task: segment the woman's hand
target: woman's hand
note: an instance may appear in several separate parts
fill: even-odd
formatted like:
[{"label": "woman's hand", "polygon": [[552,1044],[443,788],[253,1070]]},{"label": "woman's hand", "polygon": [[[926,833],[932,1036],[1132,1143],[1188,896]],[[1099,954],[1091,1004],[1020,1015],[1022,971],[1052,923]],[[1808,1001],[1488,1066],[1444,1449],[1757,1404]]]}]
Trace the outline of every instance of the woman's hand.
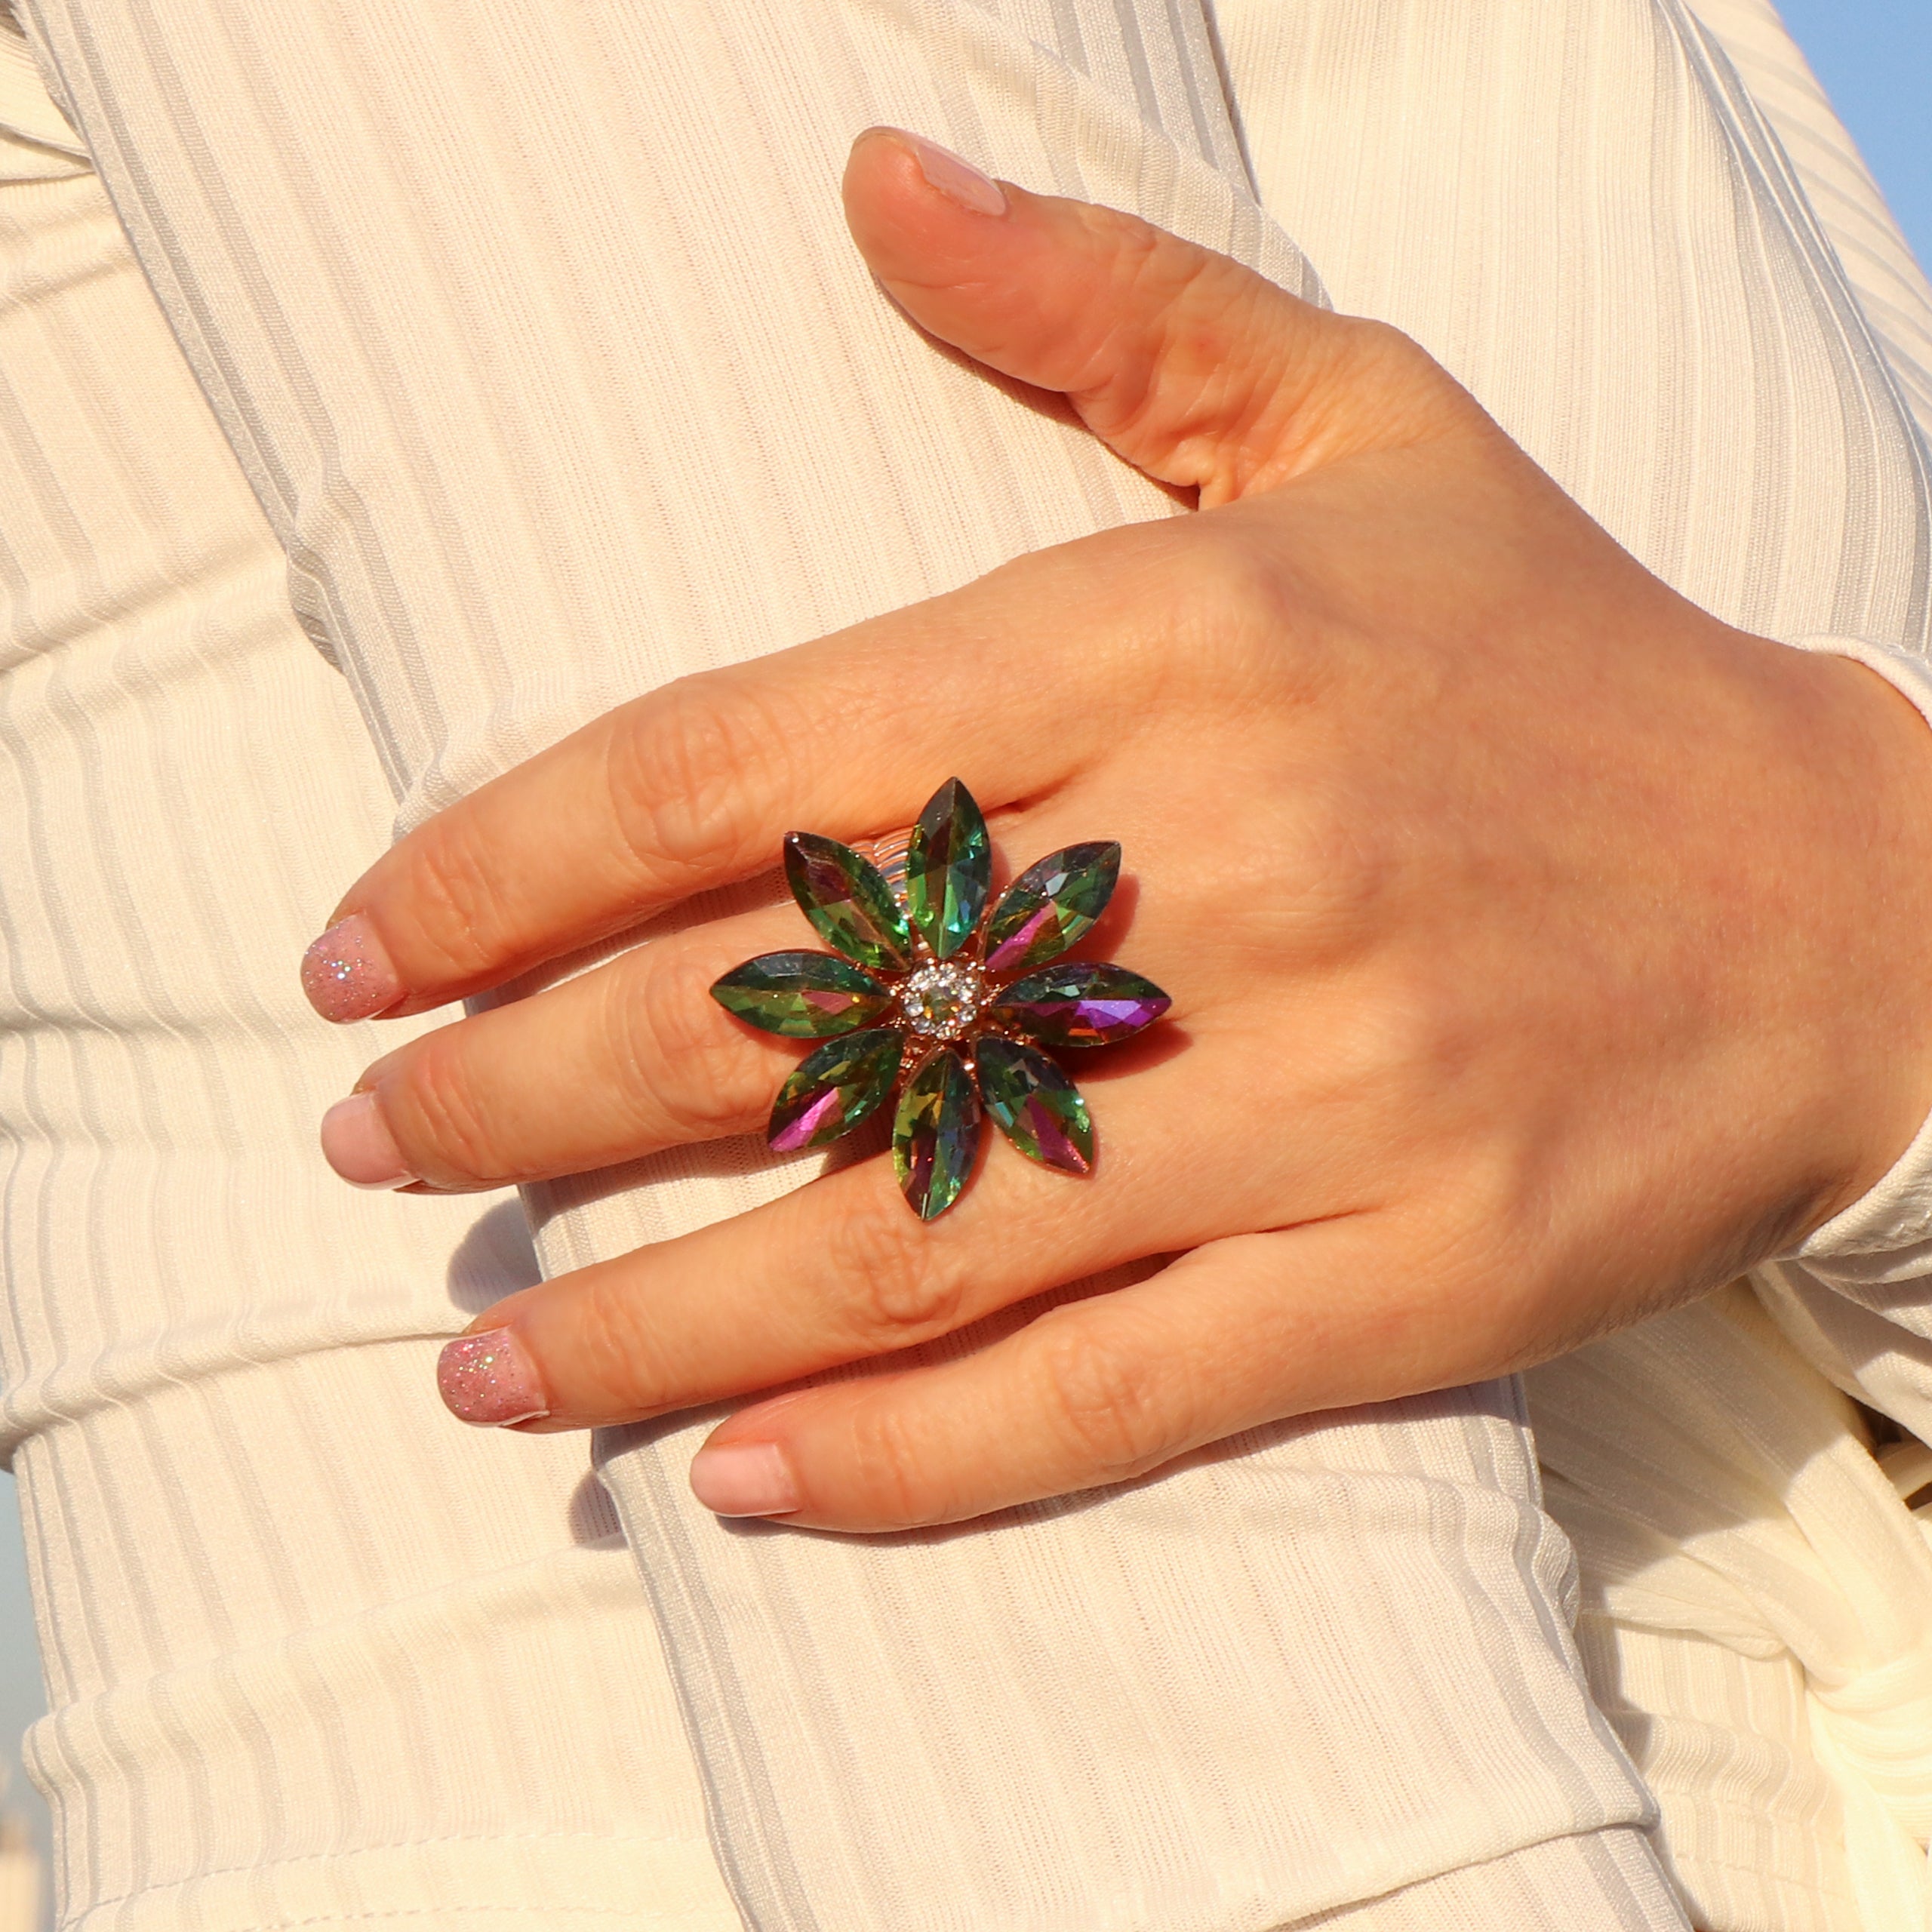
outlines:
[{"label": "woman's hand", "polygon": [[[692,1481],[712,1507],[856,1530],[946,1521],[1126,1476],[1265,1420],[1491,1377],[1696,1294],[1792,1244],[1880,1177],[1932,1103],[1923,988],[1932,983],[1932,741],[1906,703],[1863,669],[1742,635],[1692,608],[1623,553],[1407,338],[1300,303],[1233,263],[1114,213],[992,186],[908,137],[875,131],[856,146],[845,186],[851,229],[878,279],[923,328],[1008,376],[1065,395],[1094,435],[1202,509],[1024,557],[957,592],[745,666],[686,679],[611,713],[427,823],[365,875],[309,963],[312,997],[334,1018],[437,1008],[770,865],[792,827],[853,839],[901,824],[955,771],[986,806],[1010,860],[1096,836],[1121,839],[1134,881],[1083,952],[1143,971],[1174,997],[1171,1020],[1088,1071],[1101,1146],[1094,1176],[1069,1180],[993,1144],[959,1205],[931,1224],[909,1214],[882,1158],[857,1163],[738,1218],[528,1289],[480,1316],[445,1371],[460,1413],[546,1428],[623,1421],[759,1390],[904,1349],[1117,1263],[1174,1257],[1134,1284],[1060,1305],[962,1359],[789,1392],[739,1411],[700,1452]],[[560,1174],[759,1127],[798,1051],[734,1023],[706,995],[714,978],[753,953],[813,942],[790,907],[700,924],[526,1000],[462,1021],[378,1061],[325,1130],[329,1157],[352,1180],[460,1189]]]}]

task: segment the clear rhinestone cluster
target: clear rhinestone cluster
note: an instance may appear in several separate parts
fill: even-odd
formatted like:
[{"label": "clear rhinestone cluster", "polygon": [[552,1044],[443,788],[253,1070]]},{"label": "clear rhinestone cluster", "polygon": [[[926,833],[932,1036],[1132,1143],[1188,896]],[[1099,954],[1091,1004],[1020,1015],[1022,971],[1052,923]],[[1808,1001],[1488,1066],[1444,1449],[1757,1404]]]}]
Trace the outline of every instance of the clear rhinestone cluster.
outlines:
[{"label": "clear rhinestone cluster", "polygon": [[952,961],[922,966],[909,976],[900,987],[900,1001],[910,1029],[924,1036],[949,1040],[961,1037],[971,1026],[986,996],[986,982],[978,966],[968,962]]}]

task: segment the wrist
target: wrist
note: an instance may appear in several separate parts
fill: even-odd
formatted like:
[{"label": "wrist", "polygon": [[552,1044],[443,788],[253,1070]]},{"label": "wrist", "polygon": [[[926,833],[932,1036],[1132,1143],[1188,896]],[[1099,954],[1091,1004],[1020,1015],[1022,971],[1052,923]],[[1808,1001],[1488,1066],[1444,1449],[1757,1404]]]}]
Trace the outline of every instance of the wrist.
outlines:
[{"label": "wrist", "polygon": [[1804,778],[1810,801],[1806,866],[1818,881],[1803,940],[1814,955],[1820,1073],[1832,1090],[1821,1103],[1821,1143],[1843,1149],[1837,1175],[1823,1186],[1801,1232],[1807,1237],[1878,1187],[1918,1138],[1932,1112],[1932,675],[1920,661],[1855,638],[1808,638],[1797,641],[1811,696],[1805,712]]}]

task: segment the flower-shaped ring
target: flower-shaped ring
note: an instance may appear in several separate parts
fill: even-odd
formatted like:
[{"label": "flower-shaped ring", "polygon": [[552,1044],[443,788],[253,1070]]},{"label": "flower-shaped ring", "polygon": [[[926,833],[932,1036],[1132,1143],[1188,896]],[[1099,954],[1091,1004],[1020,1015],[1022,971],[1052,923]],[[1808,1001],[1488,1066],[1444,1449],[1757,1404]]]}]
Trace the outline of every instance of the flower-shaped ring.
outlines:
[{"label": "flower-shaped ring", "polygon": [[1112,841],[1079,844],[1048,855],[1020,874],[983,924],[991,882],[991,844],[981,811],[957,778],[941,786],[920,814],[906,848],[903,899],[878,866],[841,843],[798,832],[785,840],[784,868],[797,903],[836,955],[802,950],[768,953],[745,962],[713,983],[712,995],[732,1014],[782,1037],[823,1039],[780,1088],[768,1128],[770,1145],[782,1152],[826,1145],[849,1132],[879,1109],[898,1085],[892,1150],[901,1191],[921,1219],[931,1220],[952,1205],[974,1169],[986,1114],[1029,1158],[1074,1174],[1090,1173],[1094,1159],[1093,1126],[1085,1099],[1044,1048],[1090,1048],[1128,1038],[1161,1017],[1171,1003],[1161,988],[1120,965],[1059,961],[1100,919],[1117,881],[1121,848]]}]

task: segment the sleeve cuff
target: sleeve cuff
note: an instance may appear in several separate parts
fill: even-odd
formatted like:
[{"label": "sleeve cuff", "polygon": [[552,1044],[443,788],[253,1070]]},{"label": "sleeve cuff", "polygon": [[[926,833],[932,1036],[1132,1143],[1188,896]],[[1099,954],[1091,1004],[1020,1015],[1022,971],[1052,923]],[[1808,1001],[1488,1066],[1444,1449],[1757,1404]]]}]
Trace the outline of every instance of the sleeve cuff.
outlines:
[{"label": "sleeve cuff", "polygon": [[87,172],[90,165],[85,147],[51,98],[25,36],[14,23],[5,0],[0,0],[0,180],[9,181],[56,178]]}]

